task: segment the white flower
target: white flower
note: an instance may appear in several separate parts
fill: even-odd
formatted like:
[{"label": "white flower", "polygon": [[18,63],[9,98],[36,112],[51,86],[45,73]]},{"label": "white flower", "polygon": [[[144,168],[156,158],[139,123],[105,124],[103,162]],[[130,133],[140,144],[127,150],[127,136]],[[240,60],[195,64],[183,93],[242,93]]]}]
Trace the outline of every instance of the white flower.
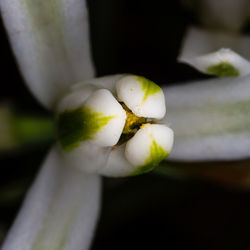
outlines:
[{"label": "white flower", "polygon": [[[170,152],[173,144],[173,131],[165,125],[161,124],[155,124],[157,120],[162,119],[165,115],[165,100],[163,92],[159,86],[144,77],[132,75],[117,75],[107,77],[99,78],[81,83],[72,86],[71,91],[62,99],[57,109],[57,117],[58,137],[63,159],[70,165],[78,168],[90,173],[97,173],[109,176],[123,176],[143,173],[151,170],[159,164],[159,162],[166,158]],[[123,162],[123,164],[112,163],[114,155],[120,158],[119,162]],[[110,90],[104,89],[107,84]]]},{"label": "white flower", "polygon": [[[1,0],[0,4],[2,16],[18,63],[27,85],[40,103],[57,114],[59,142],[48,154],[37,177],[24,202],[23,206],[8,235],[2,249],[7,250],[31,250],[58,249],[71,250],[88,249],[92,238],[100,207],[100,189],[101,179],[99,174],[110,176],[121,176],[141,173],[152,169],[161,160],[167,156],[172,146],[173,133],[166,125],[154,123],[165,115],[165,103],[162,91],[149,81],[133,76],[117,76],[88,80],[94,77],[94,69],[91,58],[88,31],[88,16],[85,0],[60,0],[56,1],[46,0]],[[249,123],[249,103],[250,95],[249,76],[240,79],[218,80],[163,88],[168,102],[168,115],[167,120],[175,129],[176,142],[172,152],[174,160],[187,160],[236,159],[249,157]],[[87,118],[84,130],[69,127],[78,123],[69,116],[80,117],[84,114]],[[130,135],[124,141],[120,141],[125,134]],[[92,119],[95,128],[88,126]],[[137,127],[129,127],[130,121]],[[81,115],[75,116],[78,111]],[[64,122],[68,119],[73,122]]]},{"label": "white flower", "polygon": [[[126,143],[117,144],[124,128],[126,123],[129,111],[125,111],[119,102],[123,101],[128,108],[131,104],[131,98],[123,97],[125,85],[121,84],[122,91],[117,91],[120,101],[115,98],[116,93],[114,84],[109,78],[86,80],[94,77],[94,71],[90,53],[88,30],[88,19],[85,1],[79,0],[66,0],[58,1],[38,0],[34,1],[2,0],[0,4],[2,14],[19,66],[28,86],[36,98],[45,106],[58,114],[59,143],[53,147],[42,165],[41,170],[26,198],[20,212],[3,245],[2,250],[60,249],[71,250],[88,249],[90,245],[100,208],[100,191],[101,178],[97,173],[109,176],[120,176],[137,174],[151,170],[157,163],[168,155],[172,145],[172,131],[163,125],[158,125],[160,129],[154,124],[145,125]],[[62,116],[61,112],[79,108],[79,104],[86,105],[84,110],[87,115],[87,135],[88,140],[84,142],[79,137],[72,142],[72,137],[69,142],[60,123]],[[165,112],[165,101],[162,91],[151,90],[152,84],[146,80],[149,86],[144,84],[141,91],[135,91],[139,96],[143,94],[143,99],[139,100],[137,111],[152,118],[151,122],[164,116]],[[131,154],[135,147],[140,152],[138,160]],[[70,123],[63,123],[70,132],[78,133],[77,128],[70,130]],[[136,89],[140,85],[137,81],[133,81]],[[165,137],[169,138],[167,144],[161,140]],[[90,128],[90,124],[98,125],[95,129]],[[84,84],[72,85],[83,80]],[[160,94],[160,103],[155,99]],[[151,104],[159,107],[152,110]],[[131,117],[137,117],[131,112]],[[140,145],[143,140],[146,145]]]}]

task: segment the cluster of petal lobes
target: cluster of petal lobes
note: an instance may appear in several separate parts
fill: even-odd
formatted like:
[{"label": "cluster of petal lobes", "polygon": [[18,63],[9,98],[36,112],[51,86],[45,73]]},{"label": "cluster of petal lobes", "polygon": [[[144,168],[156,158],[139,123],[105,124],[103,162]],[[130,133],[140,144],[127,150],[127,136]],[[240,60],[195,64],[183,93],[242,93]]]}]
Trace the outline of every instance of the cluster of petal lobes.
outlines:
[{"label": "cluster of petal lobes", "polygon": [[[71,93],[64,97],[58,106],[57,125],[59,143],[65,161],[74,166],[90,173],[97,173],[109,176],[120,176],[135,175],[147,172],[151,170],[159,164],[159,162],[166,158],[170,152],[173,144],[173,131],[165,125],[156,124],[155,119],[160,119],[164,117],[165,113],[165,100],[163,92],[159,86],[143,77],[131,75],[122,75],[114,81],[113,88],[105,89],[102,78],[95,80],[95,84],[90,84],[92,81],[73,87]],[[112,76],[110,80],[112,83]],[[117,96],[118,100],[114,97]]]}]

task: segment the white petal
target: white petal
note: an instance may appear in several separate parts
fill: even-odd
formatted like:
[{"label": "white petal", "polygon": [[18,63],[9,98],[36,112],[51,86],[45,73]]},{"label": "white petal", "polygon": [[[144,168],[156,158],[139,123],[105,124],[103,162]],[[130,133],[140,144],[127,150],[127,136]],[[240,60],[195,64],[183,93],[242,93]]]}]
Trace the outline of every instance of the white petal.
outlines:
[{"label": "white petal", "polygon": [[62,148],[60,148],[60,155],[63,161],[67,165],[73,168],[76,168],[84,172],[91,174],[98,174],[100,170],[104,168],[108,159],[111,149],[111,147],[102,147],[95,144],[89,141],[83,141],[85,142],[80,142],[74,149],[70,151],[66,151]]},{"label": "white petal", "polygon": [[203,25],[209,28],[217,28],[228,30],[236,31],[240,30],[249,16],[250,12],[250,4],[249,0],[237,0],[237,2],[234,0],[220,0],[222,1],[214,0],[184,0],[183,2],[194,8],[199,16],[201,21]]},{"label": "white petal", "polygon": [[216,79],[163,88],[168,101],[168,116],[166,121],[173,127],[175,134],[175,143],[169,159],[197,161],[198,160],[217,160],[226,159],[230,160],[250,157],[250,87],[250,76],[238,78]]},{"label": "white petal", "polygon": [[74,91],[76,91],[80,90],[86,86],[84,85],[90,85],[95,86],[99,88],[103,88],[107,89],[113,93],[111,94],[116,94],[116,82],[124,76],[124,74],[117,74],[115,75],[109,75],[86,80],[73,85],[71,89]]},{"label": "white petal", "polygon": [[132,175],[136,170],[138,168],[129,163],[127,159],[125,157],[125,144],[113,148],[108,157],[107,163],[106,164],[98,173],[105,176],[112,177],[120,177]]},{"label": "white petal", "polygon": [[151,81],[143,77],[139,76],[131,75],[127,75],[118,80],[116,86],[118,98],[120,101],[124,102],[129,109],[136,115],[140,117],[144,117],[160,119],[164,117],[166,111],[165,106],[165,102],[164,95],[160,87]]},{"label": "white petal", "polygon": [[229,49],[220,49],[218,51],[193,58],[188,59],[186,62],[194,67],[203,73],[215,75],[223,77],[229,77],[242,76],[246,75],[250,73],[250,62],[246,60],[239,55],[233,51]]},{"label": "white petal", "polygon": [[[57,123],[58,138],[62,148],[66,151],[71,151],[78,147],[81,142],[90,141],[95,145],[105,147],[114,145],[118,142],[123,130],[126,120],[126,112],[109,91],[105,89],[100,89],[93,92],[81,106],[74,109],[65,110],[57,115]],[[74,102],[74,94],[71,94],[64,99],[59,107],[68,106],[67,103],[72,100],[75,105],[77,101]]]},{"label": "white petal", "polygon": [[136,172],[144,172],[151,170],[159,164],[159,162],[166,158],[169,154],[172,148],[173,144],[173,131],[168,127],[164,125],[156,124],[147,124],[140,128],[137,132],[126,144],[125,155],[128,161],[134,166],[139,167]]},{"label": "white petal", "polygon": [[91,141],[96,144],[102,146],[114,146],[118,141],[122,133],[126,120],[126,112],[113,96],[110,91],[105,89],[101,89],[96,91],[88,98],[84,104],[84,106],[90,109],[94,112],[102,114],[105,117],[107,117],[108,121],[106,125],[101,128],[94,136],[94,137]]},{"label": "white petal", "polygon": [[[237,74],[242,76],[250,73],[250,64],[248,60],[250,57],[249,49],[250,37],[246,36],[240,36],[224,33],[207,31],[194,28],[190,28],[187,33],[186,37],[183,43],[183,47],[178,60],[191,65],[202,72],[209,74],[213,74],[225,76],[237,76]],[[228,49],[222,49],[224,48],[230,48]]]},{"label": "white petal", "polygon": [[70,88],[70,89],[69,93],[62,98],[57,106],[56,111],[56,113],[61,113],[67,110],[70,110],[78,108],[83,105],[83,104],[86,100],[94,91],[98,89],[97,86],[88,84],[85,84],[78,89]]},{"label": "white petal", "polygon": [[90,245],[99,211],[100,203],[100,177],[93,175],[84,174],[76,169],[65,166],[58,156],[55,147],[49,154],[43,165],[41,170],[37,178],[27,196],[19,214],[11,229],[3,246],[2,250],[31,250],[58,249],[71,250],[88,249]]},{"label": "white petal", "polygon": [[88,28],[88,15],[85,1],[81,0],[59,0],[55,1],[45,0],[1,0],[0,5],[3,18],[16,57],[22,73],[28,86],[40,102],[47,107],[53,108],[57,101],[70,85],[85,79],[93,77],[94,73],[90,52]]},{"label": "white petal", "polygon": [[111,94],[116,94],[115,87],[116,82],[123,76],[122,74],[112,75],[101,77],[91,79],[80,82],[75,84],[71,86],[68,92],[62,99],[56,109],[57,113],[60,113],[66,110],[74,109],[80,107],[89,96],[96,90],[101,88],[102,89],[104,88],[109,90],[113,93]]}]

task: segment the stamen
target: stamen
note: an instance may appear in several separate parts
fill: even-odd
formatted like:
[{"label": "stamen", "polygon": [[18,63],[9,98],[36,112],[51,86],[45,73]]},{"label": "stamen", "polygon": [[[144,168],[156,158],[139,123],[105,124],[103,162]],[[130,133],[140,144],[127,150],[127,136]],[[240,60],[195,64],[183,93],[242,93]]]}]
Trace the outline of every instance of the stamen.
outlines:
[{"label": "stamen", "polygon": [[127,116],[124,128],[123,129],[122,134],[116,146],[118,146],[126,142],[131,138],[132,138],[137,131],[143,124],[147,123],[148,118],[140,117],[136,116],[124,103],[121,103],[121,104],[123,108],[126,112],[126,116]]},{"label": "stamen", "polygon": [[126,112],[127,117],[125,125],[122,133],[124,134],[128,134],[133,133],[133,134],[138,130],[141,125],[147,122],[147,119],[143,117],[138,117],[130,110],[128,108],[124,103],[121,103],[122,106]]}]

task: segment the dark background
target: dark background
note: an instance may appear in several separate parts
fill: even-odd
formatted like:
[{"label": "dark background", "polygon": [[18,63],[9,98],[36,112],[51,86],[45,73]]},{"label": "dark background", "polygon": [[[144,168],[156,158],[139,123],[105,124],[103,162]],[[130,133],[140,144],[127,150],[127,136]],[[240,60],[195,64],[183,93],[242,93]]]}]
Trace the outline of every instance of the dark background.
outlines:
[{"label": "dark background", "polygon": [[[204,250],[208,249],[219,250],[227,249],[238,250],[250,249],[250,191],[241,187],[222,184],[220,180],[210,181],[198,178],[184,178],[176,175],[172,176],[153,173],[138,177],[117,179],[104,179],[103,206],[97,231],[92,248],[93,250],[114,249],[150,249],[155,250],[166,249],[170,250],[181,249]],[[89,6],[93,55],[98,75],[128,72],[146,76],[160,85],[178,83],[193,79],[206,78],[186,65],[177,64],[176,59],[186,27],[192,23],[197,23],[196,18],[187,11],[183,9],[178,1],[109,0],[89,0]],[[25,194],[37,171],[40,163],[48,149],[49,143],[38,146],[0,154],[0,241],[10,226]],[[1,79],[0,104],[8,102],[16,112],[20,112],[50,116],[52,115],[42,108],[31,95],[25,86],[16,65],[1,22],[0,30],[1,58]],[[6,198],[6,192],[12,194]]]}]

